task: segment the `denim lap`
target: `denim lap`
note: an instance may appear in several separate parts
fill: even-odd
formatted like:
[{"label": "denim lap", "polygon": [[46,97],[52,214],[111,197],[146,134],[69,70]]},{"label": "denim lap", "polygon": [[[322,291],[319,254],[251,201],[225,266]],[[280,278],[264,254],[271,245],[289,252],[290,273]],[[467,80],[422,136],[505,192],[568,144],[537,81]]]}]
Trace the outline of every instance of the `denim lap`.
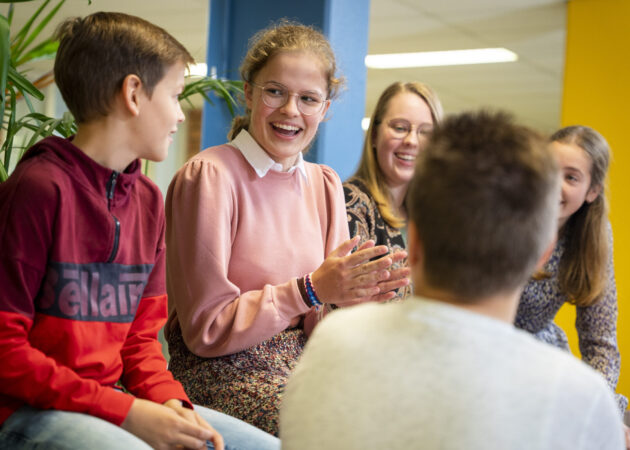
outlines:
[{"label": "denim lap", "polygon": [[93,416],[79,413],[54,410],[39,410],[26,406],[21,408],[11,415],[0,428],[0,449],[45,449],[55,450],[59,449],[78,450],[90,449],[97,450],[117,449],[121,448],[146,450],[151,448],[146,443],[118,426]]},{"label": "denim lap", "polygon": [[197,405],[194,406],[196,412],[216,429],[223,437],[226,450],[280,450],[280,440],[274,436],[263,431],[247,423],[233,417],[214,410]]},{"label": "denim lap", "polygon": [[[151,448],[145,442],[116,425],[101,419],[85,414],[54,410],[40,410],[25,406],[11,415],[0,428],[0,450],[9,449],[83,450],[138,449],[146,450]],[[279,440],[272,436],[252,426],[230,416],[195,405],[195,410],[223,436],[226,450],[276,450],[280,448]],[[212,450],[213,446],[209,443],[208,448]]]}]

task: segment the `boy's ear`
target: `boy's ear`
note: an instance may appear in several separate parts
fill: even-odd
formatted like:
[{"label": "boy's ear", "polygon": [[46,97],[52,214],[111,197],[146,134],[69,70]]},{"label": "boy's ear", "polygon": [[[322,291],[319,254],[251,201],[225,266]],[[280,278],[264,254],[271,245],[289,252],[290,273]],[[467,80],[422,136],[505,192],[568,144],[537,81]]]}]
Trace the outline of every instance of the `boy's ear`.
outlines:
[{"label": "boy's ear", "polygon": [[124,107],[134,116],[138,116],[140,109],[140,95],[142,92],[143,87],[141,79],[136,74],[129,74],[124,78],[121,90],[123,98]]},{"label": "boy's ear", "polygon": [[601,192],[601,185],[590,186],[589,190],[586,195],[585,200],[587,203],[591,203],[595,200],[597,199]]}]

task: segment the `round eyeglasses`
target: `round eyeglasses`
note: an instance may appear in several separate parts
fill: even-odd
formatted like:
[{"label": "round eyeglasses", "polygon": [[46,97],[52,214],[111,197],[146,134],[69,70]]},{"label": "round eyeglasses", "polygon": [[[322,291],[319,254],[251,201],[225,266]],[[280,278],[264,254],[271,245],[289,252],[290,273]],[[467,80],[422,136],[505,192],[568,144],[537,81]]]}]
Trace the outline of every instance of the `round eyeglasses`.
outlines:
[{"label": "round eyeglasses", "polygon": [[[393,119],[386,123],[393,137],[397,139],[402,139],[406,138],[413,129],[413,125],[408,121],[404,119]],[[433,131],[433,124],[427,123],[421,123],[416,128],[416,132],[419,137],[428,138]]]},{"label": "round eyeglasses", "polygon": [[291,92],[284,86],[278,83],[266,83],[262,85],[250,82],[251,85],[261,89],[263,103],[269,107],[274,108],[280,108],[286,104],[290,96],[296,96],[297,100],[296,102],[299,112],[305,115],[312,115],[321,112],[324,105],[328,100],[324,98],[316,91]]}]

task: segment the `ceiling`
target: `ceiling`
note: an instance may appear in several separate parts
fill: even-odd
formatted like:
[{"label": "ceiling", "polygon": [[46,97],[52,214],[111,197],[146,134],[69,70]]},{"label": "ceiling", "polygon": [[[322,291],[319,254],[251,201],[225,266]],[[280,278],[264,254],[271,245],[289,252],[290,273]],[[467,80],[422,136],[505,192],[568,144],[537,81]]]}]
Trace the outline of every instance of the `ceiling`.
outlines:
[{"label": "ceiling", "polygon": [[[370,113],[381,91],[390,83],[399,80],[420,80],[433,87],[441,99],[446,112],[455,112],[485,106],[511,110],[522,122],[548,133],[559,126],[564,60],[565,20],[566,1],[550,0],[477,0],[470,2],[455,0],[371,0],[369,40],[369,53],[392,53],[492,47],[505,47],[520,55],[517,62],[429,68],[384,70],[368,69],[367,77],[366,117]],[[100,10],[119,11],[140,16],[163,27],[181,41],[191,52],[197,61],[204,61],[207,30],[208,0],[185,0],[179,3],[168,0],[91,0],[67,0],[58,15],[60,19],[67,16],[84,15]],[[16,4],[14,25],[23,23],[41,1]],[[0,11],[6,13],[7,5],[0,5]],[[55,28],[53,24],[48,27],[50,33]]]},{"label": "ceiling", "polygon": [[368,85],[367,108],[371,110],[380,91],[395,80],[420,80],[433,87],[442,101],[446,112],[455,112],[485,106],[503,108],[513,112],[520,120],[545,132],[552,131],[559,126],[564,62],[565,22],[566,1],[548,0],[476,0],[472,2],[456,0],[372,0],[369,42],[369,53],[380,53],[445,50],[491,47],[504,47],[518,54],[519,58],[517,62],[428,68],[388,70],[368,69]]}]

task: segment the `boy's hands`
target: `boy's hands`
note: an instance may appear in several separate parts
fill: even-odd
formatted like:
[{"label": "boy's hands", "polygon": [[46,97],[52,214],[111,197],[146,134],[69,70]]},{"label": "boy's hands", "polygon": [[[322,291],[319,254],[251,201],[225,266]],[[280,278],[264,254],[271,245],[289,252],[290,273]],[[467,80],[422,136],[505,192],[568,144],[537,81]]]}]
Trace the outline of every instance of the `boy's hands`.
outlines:
[{"label": "boy's hands", "polygon": [[[207,430],[211,431],[213,435],[209,440],[213,443],[215,450],[224,450],[224,442],[222,436],[207,422],[196,412],[193,410],[183,406],[181,401],[176,399],[172,399],[165,402],[164,405],[174,410],[177,414],[190,422],[198,425]],[[205,450],[205,441],[203,447]]]},{"label": "boy's hands", "polygon": [[180,401],[175,399],[167,401],[162,405],[151,401],[135,398],[131,408],[121,427],[140,438],[154,448],[159,450],[180,447],[195,449],[206,448],[206,441],[210,440],[217,450],[224,450],[223,440],[220,434],[215,430],[194,411],[183,407]]}]

